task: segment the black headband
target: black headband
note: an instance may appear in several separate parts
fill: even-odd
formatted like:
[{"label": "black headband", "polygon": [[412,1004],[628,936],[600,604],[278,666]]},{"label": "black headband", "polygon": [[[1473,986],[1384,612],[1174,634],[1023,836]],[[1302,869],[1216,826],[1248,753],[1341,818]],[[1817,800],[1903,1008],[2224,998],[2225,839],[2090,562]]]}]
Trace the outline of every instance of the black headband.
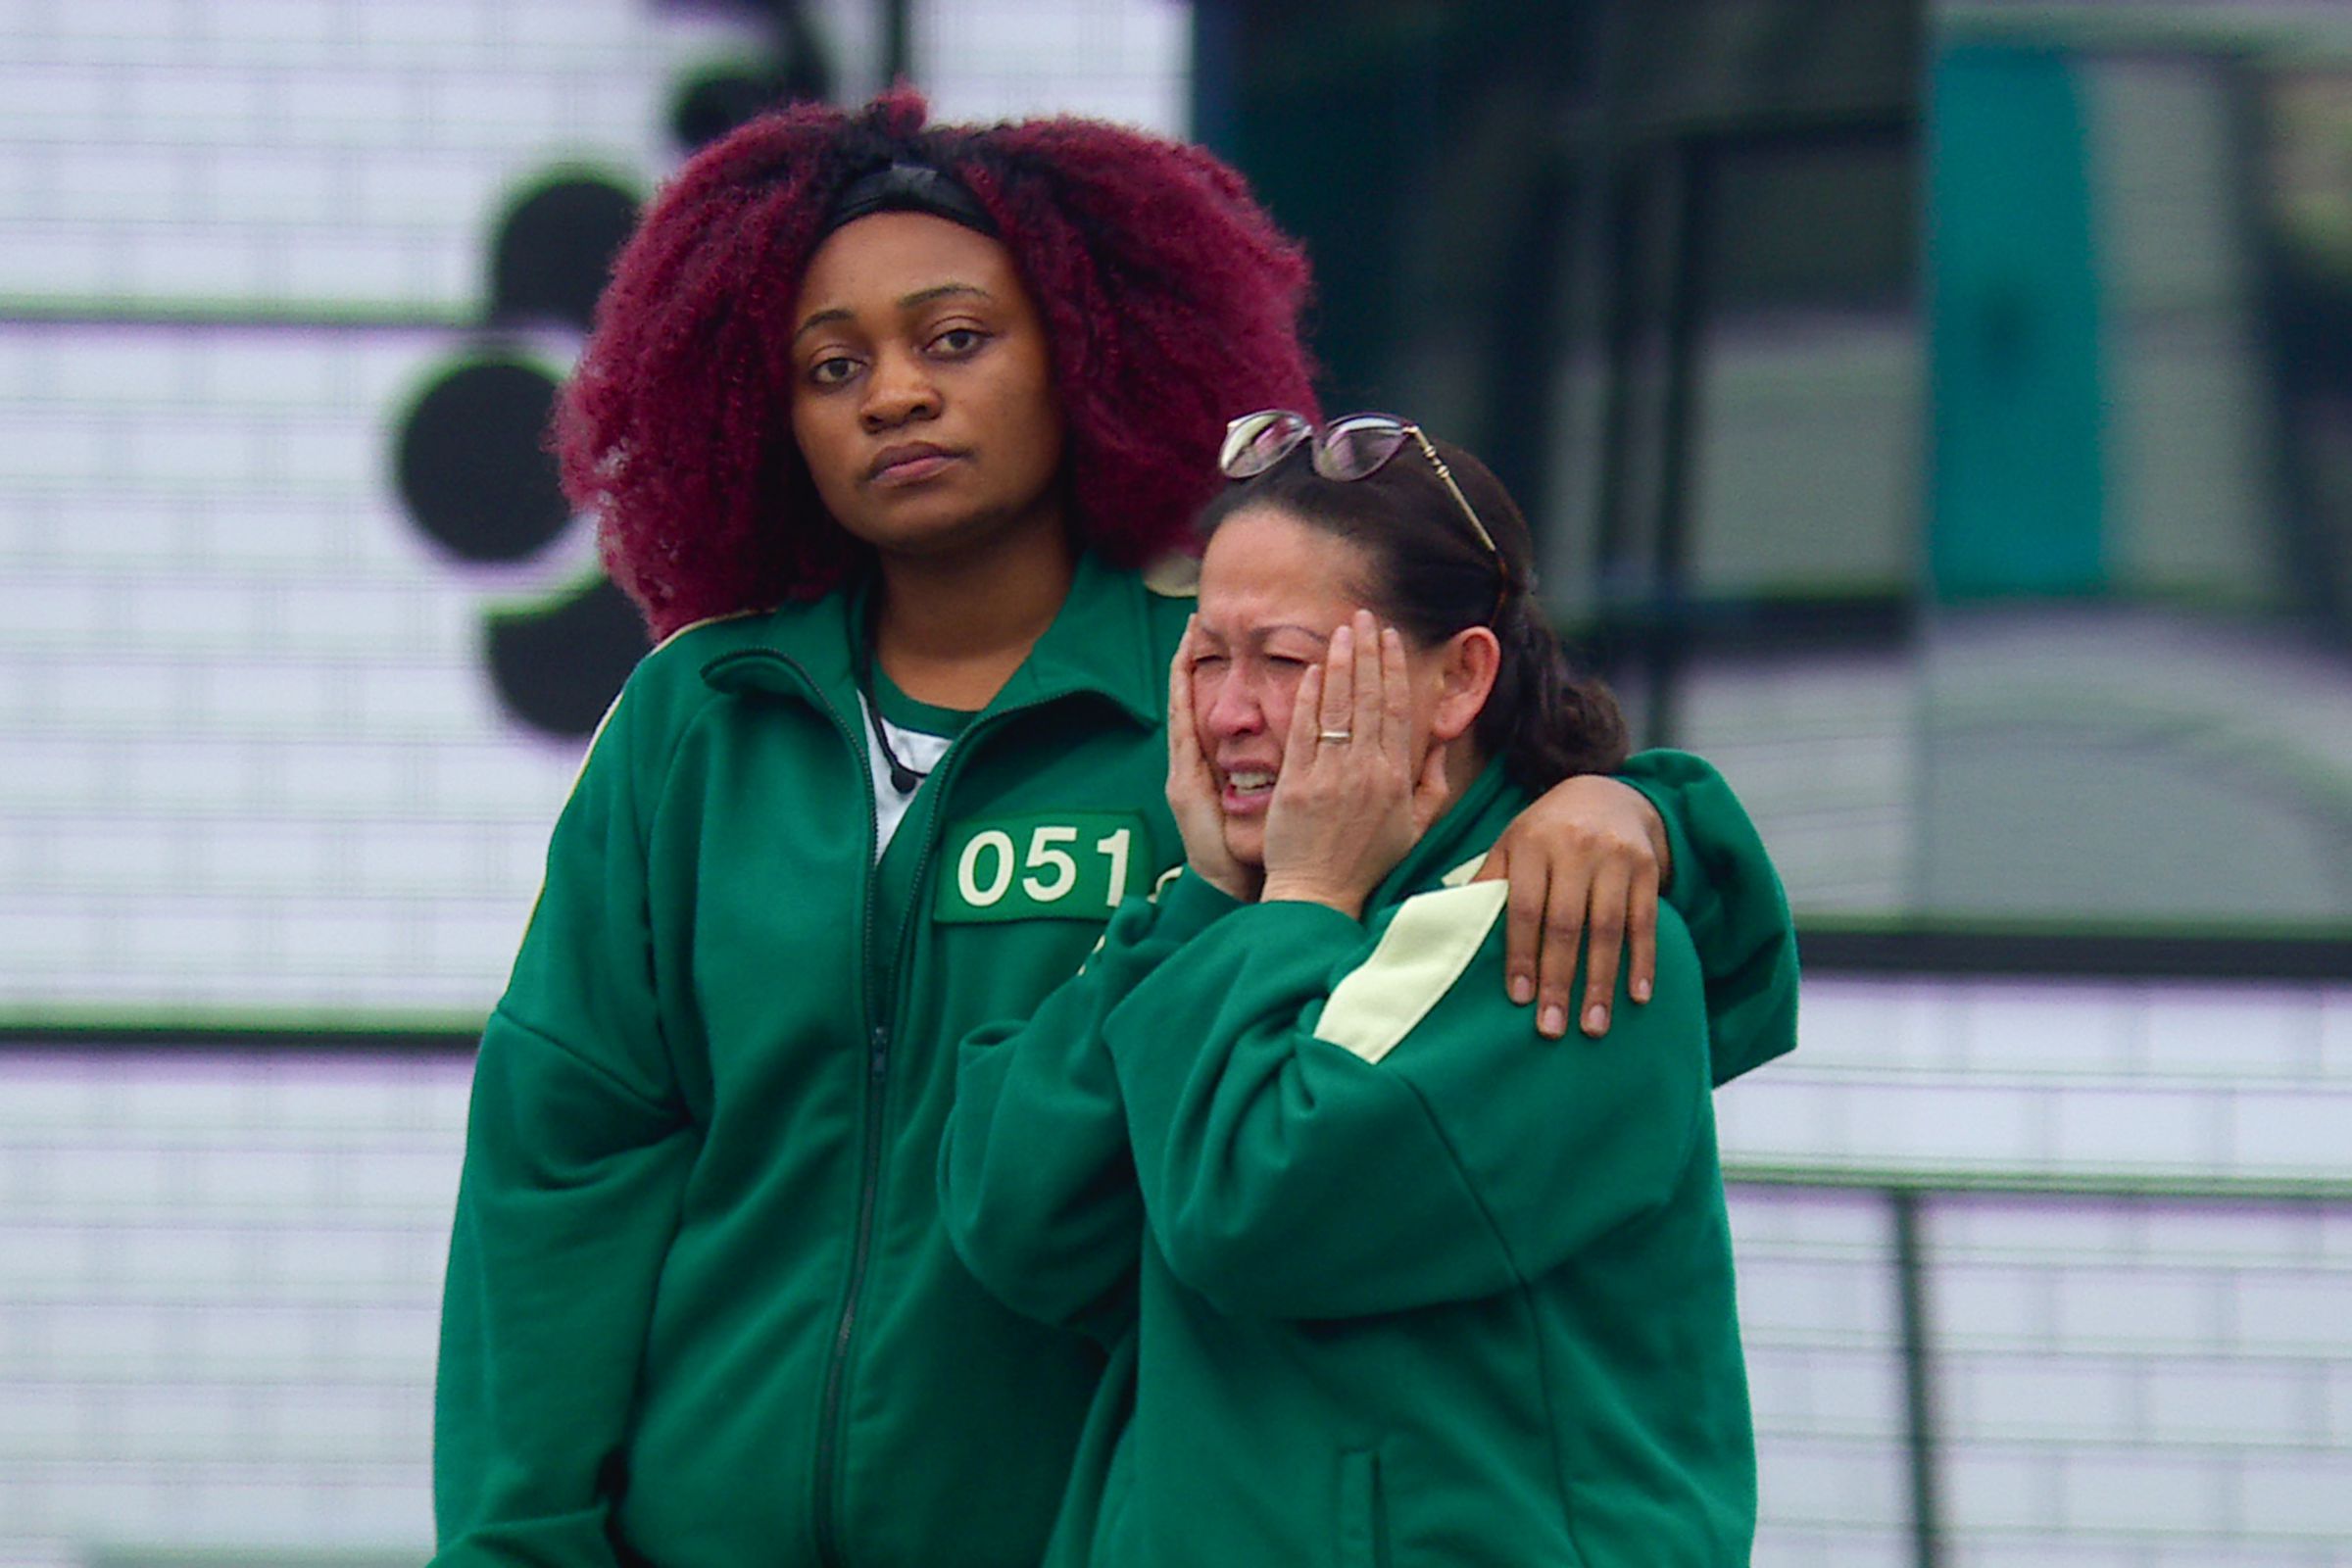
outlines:
[{"label": "black headband", "polygon": [[997,225],[968,187],[943,170],[918,162],[897,161],[853,179],[837,197],[819,232],[820,238],[860,218],[883,212],[918,212],[941,218],[993,238],[1000,236]]}]

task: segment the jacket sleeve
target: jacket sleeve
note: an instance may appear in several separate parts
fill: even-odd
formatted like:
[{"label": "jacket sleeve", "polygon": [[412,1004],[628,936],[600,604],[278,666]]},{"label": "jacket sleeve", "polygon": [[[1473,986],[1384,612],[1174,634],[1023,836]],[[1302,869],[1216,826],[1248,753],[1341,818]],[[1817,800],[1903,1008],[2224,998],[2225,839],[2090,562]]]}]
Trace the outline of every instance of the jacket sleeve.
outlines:
[{"label": "jacket sleeve", "polygon": [[1657,1000],[1622,1013],[1627,1049],[1544,1042],[1500,987],[1506,886],[1494,881],[1421,895],[1400,906],[1374,940],[1351,919],[1318,905],[1274,903],[1238,910],[1161,964],[1104,1023],[1151,1231],[1174,1276],[1229,1314],[1292,1319],[1364,1315],[1492,1295],[1555,1267],[1602,1234],[1669,1200],[1706,1125],[1706,1042],[1694,953],[1672,909],[1661,910]]},{"label": "jacket sleeve", "polygon": [[552,836],[547,875],[509,986],[481,1039],[445,1291],[435,1406],[434,1502],[441,1565],[612,1566],[616,1560],[605,1529],[610,1475],[634,1396],[658,1272],[674,1231],[695,1140],[673,1076],[657,1006],[628,697],[624,696],[600,736]]},{"label": "jacket sleeve", "polygon": [[993,1295],[1025,1315],[1113,1342],[1127,1322],[1143,1225],[1126,1126],[1101,1030],[1104,1016],[1186,939],[1241,905],[1188,873],[1175,880],[1159,903],[1136,897],[1123,903],[1083,970],[1053,993],[1027,1021],[988,1025],[968,1036],[959,1049],[956,1096],[940,1151],[941,1210],[951,1242],[968,1269]]},{"label": "jacket sleeve", "polygon": [[[1752,820],[1717,769],[1698,757],[1670,749],[1635,753],[1616,776],[1648,798],[1665,822],[1673,872],[1664,900],[1681,917],[1696,950],[1704,982],[1714,1084],[1720,1085],[1793,1049],[1796,1042],[1798,961],[1794,928],[1782,883]],[[1613,1007],[1613,1020],[1626,1015]]]}]

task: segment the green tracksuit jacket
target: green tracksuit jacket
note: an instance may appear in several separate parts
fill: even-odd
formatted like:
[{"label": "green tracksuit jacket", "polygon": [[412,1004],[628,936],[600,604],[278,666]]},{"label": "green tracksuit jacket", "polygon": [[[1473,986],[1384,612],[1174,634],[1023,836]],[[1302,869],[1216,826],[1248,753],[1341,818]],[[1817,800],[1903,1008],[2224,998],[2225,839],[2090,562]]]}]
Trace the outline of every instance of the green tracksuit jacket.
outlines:
[{"label": "green tracksuit jacket", "polygon": [[[876,867],[869,776],[851,662],[856,608],[845,596],[688,630],[649,655],[627,684],[552,836],[546,882],[508,988],[483,1035],[446,1290],[433,1460],[441,1565],[658,1563],[661,1568],[1035,1564],[1103,1361],[1097,1347],[1007,1311],[960,1268],[937,1220],[936,1163],[959,1038],[990,1019],[1024,1016],[1083,961],[1121,893],[1148,888],[1182,853],[1164,805],[1165,672],[1191,605],[1088,559],[1055,624],[925,786]],[[1694,759],[1653,753],[1627,770],[1668,818],[1679,898],[1720,908],[1722,993],[1770,1006],[1775,957],[1741,946],[1762,855],[1736,802]]]},{"label": "green tracksuit jacket", "polygon": [[[1122,906],[1089,967],[1021,1025],[979,1030],[965,1045],[941,1164],[945,1223],[975,1274],[1022,1310],[1089,1330],[1114,1349],[1049,1562],[1073,1568],[1719,1568],[1747,1561],[1755,1511],[1754,1457],[1710,1103],[1709,1019],[1701,964],[1680,914],[1661,908],[1656,1000],[1619,1009],[1607,1041],[1546,1043],[1502,996],[1502,890],[1465,877],[1526,799],[1492,766],[1374,893],[1361,923],[1318,904],[1239,905],[1187,872],[1156,906],[1139,898]],[[1715,1042],[1750,1053],[1786,1048],[1794,1014],[1780,1013],[1766,1038]]]}]

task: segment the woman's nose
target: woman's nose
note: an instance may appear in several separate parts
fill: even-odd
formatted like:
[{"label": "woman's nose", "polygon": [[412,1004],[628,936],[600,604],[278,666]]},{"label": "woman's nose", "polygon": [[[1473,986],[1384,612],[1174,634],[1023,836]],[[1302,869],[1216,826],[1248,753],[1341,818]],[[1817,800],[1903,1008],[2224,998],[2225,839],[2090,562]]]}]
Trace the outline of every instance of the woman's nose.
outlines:
[{"label": "woman's nose", "polygon": [[886,352],[876,358],[859,414],[869,429],[886,429],[914,418],[935,415],[938,410],[938,388],[920,359],[912,354]]},{"label": "woman's nose", "polygon": [[1249,680],[1228,672],[1214,681],[1206,703],[1202,705],[1202,713],[1210,732],[1218,738],[1226,738],[1254,732],[1263,727],[1263,708]]}]

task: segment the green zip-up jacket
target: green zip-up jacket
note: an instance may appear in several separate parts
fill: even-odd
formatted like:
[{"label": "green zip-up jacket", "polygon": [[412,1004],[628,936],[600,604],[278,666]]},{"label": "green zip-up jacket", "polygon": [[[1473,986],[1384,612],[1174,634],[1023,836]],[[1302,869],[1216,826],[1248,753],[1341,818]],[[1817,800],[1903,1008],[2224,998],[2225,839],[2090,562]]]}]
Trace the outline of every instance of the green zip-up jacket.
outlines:
[{"label": "green zip-up jacket", "polygon": [[1619,1009],[1608,1041],[1546,1043],[1502,996],[1503,890],[1466,877],[1527,799],[1491,766],[1368,900],[1362,922],[1313,903],[1241,906],[1188,872],[1158,902],[1124,905],[1087,969],[1021,1025],[979,1030],[965,1045],[940,1168],[946,1227],[978,1276],[1023,1310],[1089,1330],[1115,1349],[1048,1562],[1059,1568],[1719,1568],[1747,1561],[1755,1511],[1753,1442],[1735,1308],[1731,1248],[1713,1133],[1708,1001],[1698,954],[1679,913],[1660,908],[1656,1000]]},{"label": "green zip-up jacket", "polygon": [[[1055,623],[922,788],[877,866],[872,856],[871,785],[852,661],[857,608],[846,595],[687,630],[648,656],[627,684],[553,834],[545,884],[510,982],[482,1039],[444,1306],[434,1463],[439,1564],[692,1568],[1034,1565],[1047,1538],[1104,1356],[1097,1346],[1013,1314],[964,1272],[938,1222],[936,1168],[958,1039],[989,1020],[1024,1016],[1086,958],[1120,894],[1149,888],[1182,854],[1164,804],[1166,670],[1191,606],[1088,558]],[[1775,958],[1740,945],[1762,853],[1736,802],[1695,759],[1650,753],[1627,770],[1667,817],[1679,899],[1720,909],[1723,994],[1768,1007]]]}]

